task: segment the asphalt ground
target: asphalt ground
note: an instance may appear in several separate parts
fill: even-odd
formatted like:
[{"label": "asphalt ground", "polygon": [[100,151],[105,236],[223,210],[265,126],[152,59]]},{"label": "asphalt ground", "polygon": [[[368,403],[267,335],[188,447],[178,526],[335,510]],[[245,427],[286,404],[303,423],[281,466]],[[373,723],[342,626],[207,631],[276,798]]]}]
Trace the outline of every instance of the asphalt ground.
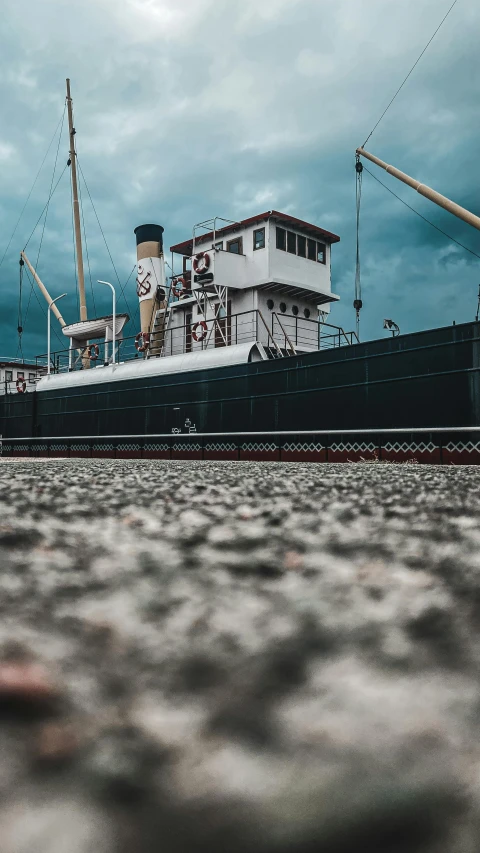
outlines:
[{"label": "asphalt ground", "polygon": [[480,468],[372,463],[337,465],[80,460],[22,461],[0,461],[0,853],[292,853],[382,851],[386,853],[477,853],[480,846]]}]

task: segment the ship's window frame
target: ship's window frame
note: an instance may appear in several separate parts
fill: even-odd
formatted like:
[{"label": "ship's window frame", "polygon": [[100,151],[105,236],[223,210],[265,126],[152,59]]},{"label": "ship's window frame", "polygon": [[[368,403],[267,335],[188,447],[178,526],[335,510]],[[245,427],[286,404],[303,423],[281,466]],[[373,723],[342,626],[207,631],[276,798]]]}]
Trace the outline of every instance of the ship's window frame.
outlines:
[{"label": "ship's window frame", "polygon": [[34,383],[36,378],[36,374],[34,373],[29,373],[28,376],[28,380],[30,384],[32,384]]},{"label": "ship's window frame", "polygon": [[286,229],[276,226],[276,248],[282,251],[286,251]]},{"label": "ship's window frame", "polygon": [[25,380],[24,379],[24,371],[17,371],[17,379]]},{"label": "ship's window frame", "polygon": [[223,239],[222,241],[218,241],[213,244],[212,245],[212,249],[216,250],[217,251],[223,251]]},{"label": "ship's window frame", "polygon": [[273,310],[275,306],[274,300],[270,299],[268,299],[267,302],[267,306],[268,310],[273,311]]},{"label": "ship's window frame", "polygon": [[5,370],[5,382],[12,382],[13,380],[13,370]]},{"label": "ship's window frame", "polygon": [[307,319],[309,319],[311,315],[311,313],[310,309],[306,307],[305,309],[304,307],[304,317]]},{"label": "ship's window frame", "polygon": [[[325,265],[326,263],[326,245],[325,243],[317,242],[317,262],[322,264]],[[322,259],[319,258],[320,254],[322,255]]]},{"label": "ship's window frame", "polygon": [[281,302],[279,305],[280,312],[282,313],[286,313],[287,307],[286,303],[285,302]]},{"label": "ship's window frame", "polygon": [[[226,247],[227,245],[226,251],[233,254],[243,255],[243,240],[242,236],[233,238],[232,240],[227,241]],[[236,244],[238,244],[239,248],[238,252],[232,251],[231,247]]]},{"label": "ship's window frame", "polygon": [[307,238],[307,258],[312,261],[316,262],[317,256],[316,241],[311,238]]},{"label": "ship's window frame", "polygon": [[[306,236],[298,234],[297,237],[297,254],[299,257],[306,258]],[[302,251],[300,250],[302,246]]]},{"label": "ship's window frame", "polygon": [[297,235],[295,232],[287,230],[287,253],[293,254],[297,255]]},{"label": "ship's window frame", "polygon": [[[266,245],[266,237],[265,233],[266,231],[265,227],[261,227],[263,228],[254,229],[253,234],[253,251],[264,249]],[[261,235],[261,244],[257,245],[257,235]]]},{"label": "ship's window frame", "polygon": [[292,308],[292,313],[294,316],[298,316],[299,310],[297,305],[293,305]]}]

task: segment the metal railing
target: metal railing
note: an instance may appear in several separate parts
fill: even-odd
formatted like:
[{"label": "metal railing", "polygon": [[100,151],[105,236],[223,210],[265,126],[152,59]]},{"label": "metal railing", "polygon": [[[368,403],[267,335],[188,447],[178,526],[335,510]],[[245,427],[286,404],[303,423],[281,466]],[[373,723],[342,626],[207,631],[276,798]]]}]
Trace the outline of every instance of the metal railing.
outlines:
[{"label": "metal railing", "polygon": [[[270,325],[260,310],[245,311],[223,317],[204,319],[203,315],[193,315],[196,304],[192,306],[192,317],[190,322],[152,332],[143,349],[145,342],[132,335],[117,342],[117,363],[139,359],[174,356],[219,347],[258,341],[267,347],[271,356],[278,357],[296,354],[300,351],[312,351],[356,343],[355,332],[345,333],[342,328],[307,318],[284,314],[280,316],[272,311]],[[85,356],[89,356],[89,346],[72,353],[69,349],[57,351],[51,354],[51,373],[59,373],[84,369]],[[99,341],[89,358],[90,369],[109,364],[110,351],[105,355],[105,341]],[[45,369],[47,362],[47,354],[41,354],[36,359],[37,370]]]},{"label": "metal railing", "polygon": [[283,336],[283,349],[292,349],[292,345],[297,350],[311,350],[326,349],[359,343],[356,332],[346,332],[340,327],[313,319],[291,314],[279,314],[272,311],[271,318],[271,332],[278,339]]}]

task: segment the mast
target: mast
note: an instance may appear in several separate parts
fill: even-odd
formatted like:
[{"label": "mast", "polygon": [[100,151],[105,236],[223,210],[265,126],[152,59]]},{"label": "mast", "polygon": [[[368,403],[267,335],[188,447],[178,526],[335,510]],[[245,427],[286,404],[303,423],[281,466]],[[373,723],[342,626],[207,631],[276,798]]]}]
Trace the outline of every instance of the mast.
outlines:
[{"label": "mast", "polygon": [[429,187],[414,179],[403,172],[388,164],[361,148],[356,149],[357,156],[361,156],[382,168],[387,172],[414,189],[420,194],[477,229],[480,230],[480,218],[474,214]]},{"label": "mast", "polygon": [[70,159],[73,202],[73,212],[77,263],[80,310],[80,320],[87,320],[87,313],[83,261],[83,255],[80,222],[76,162],[75,139],[75,129],[73,125],[73,120],[72,101],[70,93],[70,79],[66,79],[67,102],[69,129],[70,146],[69,155]]}]

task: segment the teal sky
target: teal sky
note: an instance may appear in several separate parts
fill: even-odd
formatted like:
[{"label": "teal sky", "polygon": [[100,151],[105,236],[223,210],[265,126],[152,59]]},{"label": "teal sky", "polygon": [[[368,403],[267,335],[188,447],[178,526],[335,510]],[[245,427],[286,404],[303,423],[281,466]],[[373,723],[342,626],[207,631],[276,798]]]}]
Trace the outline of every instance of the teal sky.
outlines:
[{"label": "teal sky", "polygon": [[[190,236],[193,223],[217,215],[237,220],[274,207],[338,233],[342,241],[333,248],[333,288],[342,302],[332,310],[331,322],[354,329],[355,191],[354,150],[362,143],[449,7],[452,0],[140,0],[3,0],[0,27],[0,259],[3,254],[64,108],[65,77],[71,77],[79,158],[122,284],[127,280],[135,261],[134,227],[148,221],[164,225],[166,247]],[[369,142],[368,149],[480,215],[478,121],[480,5],[476,0],[460,0]],[[480,269],[478,260],[429,227],[365,173],[361,233],[363,301],[362,338],[383,337],[382,318],[391,316],[404,332],[469,320],[475,315]],[[67,322],[77,319],[69,177],[66,170],[50,203],[39,256],[42,220],[26,250],[54,297],[67,290],[62,308]],[[17,355],[18,259],[48,197],[59,137],[53,144],[0,269],[0,357]],[[480,255],[480,234],[372,166],[376,175],[419,212]],[[109,297],[95,281],[100,278],[117,281],[84,185],[84,219],[97,314],[109,312]],[[45,306],[23,281],[24,355],[46,352]],[[66,121],[59,147],[56,179],[61,175],[68,156]],[[137,303],[132,278],[124,291],[134,316]],[[88,312],[95,313],[86,263]]]}]

